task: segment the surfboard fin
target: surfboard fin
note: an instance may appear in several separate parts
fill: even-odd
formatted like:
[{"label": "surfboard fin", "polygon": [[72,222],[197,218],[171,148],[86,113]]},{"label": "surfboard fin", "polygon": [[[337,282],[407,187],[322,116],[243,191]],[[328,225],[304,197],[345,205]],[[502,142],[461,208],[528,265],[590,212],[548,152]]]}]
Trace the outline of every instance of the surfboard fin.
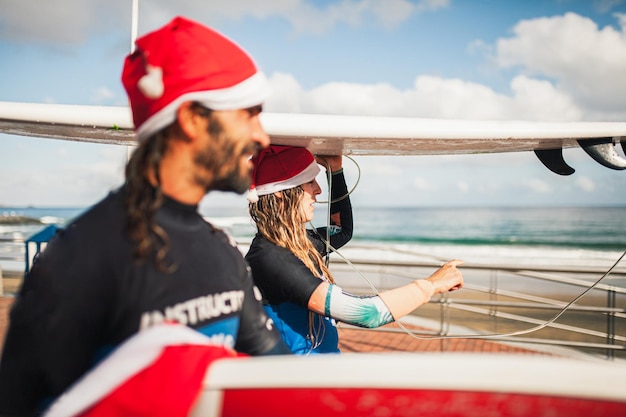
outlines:
[{"label": "surfboard fin", "polygon": [[[582,140],[578,140],[579,145],[597,162],[606,167],[617,170],[621,170],[626,169],[626,159],[618,154],[613,143],[613,138],[609,137],[598,138]],[[621,143],[623,149],[625,143]]]},{"label": "surfboard fin", "polygon": [[565,162],[561,147],[556,149],[545,149],[541,150],[535,149],[534,151],[539,160],[551,171],[557,174],[566,176],[574,173],[575,169],[570,166]]}]

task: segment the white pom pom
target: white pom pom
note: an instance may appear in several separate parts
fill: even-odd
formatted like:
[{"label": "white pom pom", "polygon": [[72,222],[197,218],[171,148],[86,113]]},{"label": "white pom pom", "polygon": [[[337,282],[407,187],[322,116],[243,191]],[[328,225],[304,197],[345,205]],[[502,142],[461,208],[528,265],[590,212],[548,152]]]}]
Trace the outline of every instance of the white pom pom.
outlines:
[{"label": "white pom pom", "polygon": [[254,203],[258,202],[259,198],[255,188],[253,186],[248,192],[246,197],[249,202]]},{"label": "white pom pom", "polygon": [[138,85],[139,90],[148,98],[157,99],[162,96],[164,91],[164,87],[162,75],[162,69],[159,67],[154,67],[148,64],[146,68],[147,73],[139,80]]}]

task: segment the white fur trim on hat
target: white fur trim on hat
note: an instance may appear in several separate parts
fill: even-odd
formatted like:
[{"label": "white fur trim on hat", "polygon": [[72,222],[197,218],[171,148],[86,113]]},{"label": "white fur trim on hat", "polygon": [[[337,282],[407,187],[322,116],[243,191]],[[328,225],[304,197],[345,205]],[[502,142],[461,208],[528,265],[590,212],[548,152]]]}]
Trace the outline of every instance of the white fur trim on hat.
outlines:
[{"label": "white fur trim on hat", "polygon": [[256,185],[256,192],[259,196],[271,194],[280,191],[292,188],[314,180],[320,171],[319,165],[314,161],[306,167],[302,172],[286,180],[260,185]]},{"label": "white fur trim on hat", "polygon": [[206,91],[199,91],[183,94],[146,120],[137,130],[136,134],[138,141],[141,141],[167,126],[176,119],[176,111],[183,102],[188,101],[195,101],[199,102],[211,110],[230,110],[245,109],[262,104],[269,96],[271,91],[267,79],[263,73],[257,72],[247,79],[234,86],[226,88]]}]

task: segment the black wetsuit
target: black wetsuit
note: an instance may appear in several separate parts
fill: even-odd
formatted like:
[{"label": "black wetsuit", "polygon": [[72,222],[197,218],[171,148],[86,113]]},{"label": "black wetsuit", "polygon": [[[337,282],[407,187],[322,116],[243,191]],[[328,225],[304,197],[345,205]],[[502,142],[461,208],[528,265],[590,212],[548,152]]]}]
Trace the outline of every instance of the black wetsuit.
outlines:
[{"label": "black wetsuit", "polygon": [[271,325],[259,301],[255,298],[249,269],[241,254],[224,233],[212,227],[197,212],[197,207],[185,205],[167,198],[154,219],[168,234],[171,247],[165,261],[173,272],[159,272],[152,262],[133,261],[133,247],[125,232],[125,214],[122,188],[106,197],[54,237],[27,275],[10,314],[10,323],[0,364],[0,415],[26,415],[38,412],[47,402],[57,396],[124,340],[146,327],[167,320],[180,322],[210,337],[219,344],[253,355],[289,352]]},{"label": "black wetsuit", "polygon": [[[263,295],[267,311],[290,349],[297,354],[322,353],[331,353],[338,352],[338,335],[332,319],[316,315],[314,325],[323,336],[320,346],[313,346],[308,336],[309,318],[308,301],[312,294],[322,281],[310,271],[300,259],[287,249],[273,244],[257,233],[245,258],[252,268],[254,280]],[[333,248],[340,248],[352,238],[353,226],[352,209],[344,176],[342,171],[333,174],[331,200],[347,197],[331,204],[331,214],[340,213],[340,228],[332,227],[330,233],[330,243]],[[320,228],[308,231],[310,239],[318,251],[323,255],[327,254],[326,245],[322,239],[326,239],[327,228]]]}]

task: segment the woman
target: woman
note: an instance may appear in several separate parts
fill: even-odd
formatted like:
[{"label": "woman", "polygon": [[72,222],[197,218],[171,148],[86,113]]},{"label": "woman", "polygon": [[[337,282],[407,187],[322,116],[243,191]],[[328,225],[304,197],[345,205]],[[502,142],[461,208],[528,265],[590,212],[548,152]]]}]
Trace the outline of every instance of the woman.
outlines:
[{"label": "woman", "polygon": [[[313,219],[316,196],[322,192],[315,179],[320,170],[313,155],[303,147],[271,146],[254,157],[253,188],[250,199],[249,210],[258,230],[246,257],[251,267],[254,280],[262,294],[266,310],[289,347],[297,354],[322,353],[338,353],[338,335],[334,320],[369,328],[381,326],[406,315],[429,300],[432,295],[460,288],[463,283],[462,274],[455,268],[463,262],[456,260],[448,262],[427,279],[416,280],[407,285],[372,296],[360,296],[347,293],[337,286],[322,257],[325,253],[324,237],[327,230],[306,231],[306,223]],[[352,236],[352,221],[351,208],[341,167],[341,156],[325,158],[332,173],[331,203],[331,224],[330,245],[336,248],[346,243]]]}]

